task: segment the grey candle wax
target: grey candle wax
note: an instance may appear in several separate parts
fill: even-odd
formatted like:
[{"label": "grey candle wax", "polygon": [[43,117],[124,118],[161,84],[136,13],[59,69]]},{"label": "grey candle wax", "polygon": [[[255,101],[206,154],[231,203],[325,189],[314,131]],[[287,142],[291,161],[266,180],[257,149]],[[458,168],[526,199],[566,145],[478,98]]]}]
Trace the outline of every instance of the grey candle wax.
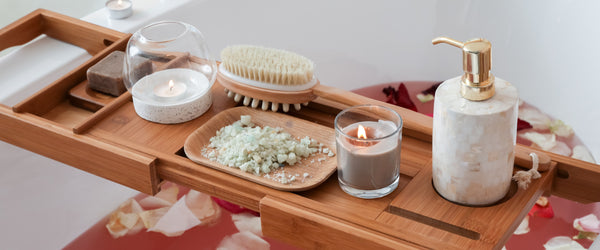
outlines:
[{"label": "grey candle wax", "polygon": [[[385,136],[392,134],[397,128],[392,122],[386,121],[375,122],[369,121],[355,123],[348,126],[342,130],[347,136],[341,136],[337,138],[338,179],[345,185],[355,189],[364,190],[375,190],[387,187],[394,183],[398,178],[399,174],[400,156],[400,136]],[[359,139],[357,132],[359,124],[367,129],[367,140]]]}]

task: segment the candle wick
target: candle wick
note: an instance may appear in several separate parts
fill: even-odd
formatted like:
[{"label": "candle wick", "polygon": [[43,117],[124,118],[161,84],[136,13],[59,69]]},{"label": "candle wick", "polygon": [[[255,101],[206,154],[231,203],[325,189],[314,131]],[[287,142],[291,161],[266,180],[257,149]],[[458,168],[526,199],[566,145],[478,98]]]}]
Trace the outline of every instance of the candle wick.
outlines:
[{"label": "candle wick", "polygon": [[172,92],[174,86],[170,86],[169,91],[170,92]]}]

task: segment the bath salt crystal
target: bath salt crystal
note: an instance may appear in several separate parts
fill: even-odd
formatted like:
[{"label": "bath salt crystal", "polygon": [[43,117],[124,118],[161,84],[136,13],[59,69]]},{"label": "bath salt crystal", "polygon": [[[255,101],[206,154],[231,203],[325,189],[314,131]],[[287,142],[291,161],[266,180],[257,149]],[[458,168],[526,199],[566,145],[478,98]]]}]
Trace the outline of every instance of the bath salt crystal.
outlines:
[{"label": "bath salt crystal", "polygon": [[[253,124],[250,115],[242,115],[239,120],[230,125],[224,127],[217,131],[215,136],[210,139],[210,144],[205,147],[202,151],[202,155],[212,161],[231,167],[238,168],[246,172],[252,173],[256,175],[266,174],[286,165],[294,165],[303,159],[318,153],[322,145],[315,140],[307,136],[303,138],[295,139],[289,133],[285,132],[279,127],[274,128],[268,126],[260,127]],[[280,182],[285,184],[295,180],[294,177],[283,177]],[[327,155],[331,155],[331,150],[329,150]]]}]

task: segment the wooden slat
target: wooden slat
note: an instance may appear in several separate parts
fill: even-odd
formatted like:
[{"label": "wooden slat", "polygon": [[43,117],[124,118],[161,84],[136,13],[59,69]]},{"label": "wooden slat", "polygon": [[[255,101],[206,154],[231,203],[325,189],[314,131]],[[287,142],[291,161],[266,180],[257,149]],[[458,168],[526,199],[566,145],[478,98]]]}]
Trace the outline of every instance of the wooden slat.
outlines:
[{"label": "wooden slat", "polygon": [[38,36],[43,33],[42,18],[42,14],[43,10],[38,9],[38,10],[32,12],[25,16],[6,26],[0,30],[0,51],[10,47],[22,45],[30,41]]},{"label": "wooden slat", "polygon": [[64,163],[146,193],[154,195],[157,191],[158,180],[154,165],[155,157],[146,154],[125,149],[87,137],[73,135],[70,130],[60,126],[56,126],[39,117],[28,114],[21,114],[13,113],[8,107],[1,105],[0,110],[0,139],[7,142]]},{"label": "wooden slat", "polygon": [[276,238],[299,247],[307,249],[424,249],[424,247],[385,235],[367,228],[352,224],[308,208],[299,207],[295,204],[271,196],[267,196],[260,201],[261,222],[263,234],[268,237]]},{"label": "wooden slat", "polygon": [[45,10],[39,10],[43,18],[44,33],[51,37],[74,45],[82,48],[92,55],[94,55],[105,49],[109,45],[119,40],[125,36],[123,33],[97,25],[93,24],[74,18],[57,13]]},{"label": "wooden slat", "polygon": [[131,101],[131,96],[130,92],[126,92],[96,112],[87,119],[72,127],[75,134],[82,134],[111,114],[113,113],[123,105]]}]

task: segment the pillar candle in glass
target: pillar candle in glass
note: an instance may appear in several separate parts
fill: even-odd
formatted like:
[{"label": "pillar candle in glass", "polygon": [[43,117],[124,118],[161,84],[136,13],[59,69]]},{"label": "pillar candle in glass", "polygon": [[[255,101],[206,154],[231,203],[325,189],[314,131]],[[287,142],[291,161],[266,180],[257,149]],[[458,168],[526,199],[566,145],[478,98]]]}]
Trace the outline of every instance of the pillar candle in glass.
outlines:
[{"label": "pillar candle in glass", "polygon": [[337,115],[335,121],[338,179],[341,188],[348,194],[361,198],[370,199],[382,197],[392,192],[397,188],[399,179],[400,157],[402,134],[402,118],[394,111],[386,107],[374,105],[359,105],[344,110]]}]

